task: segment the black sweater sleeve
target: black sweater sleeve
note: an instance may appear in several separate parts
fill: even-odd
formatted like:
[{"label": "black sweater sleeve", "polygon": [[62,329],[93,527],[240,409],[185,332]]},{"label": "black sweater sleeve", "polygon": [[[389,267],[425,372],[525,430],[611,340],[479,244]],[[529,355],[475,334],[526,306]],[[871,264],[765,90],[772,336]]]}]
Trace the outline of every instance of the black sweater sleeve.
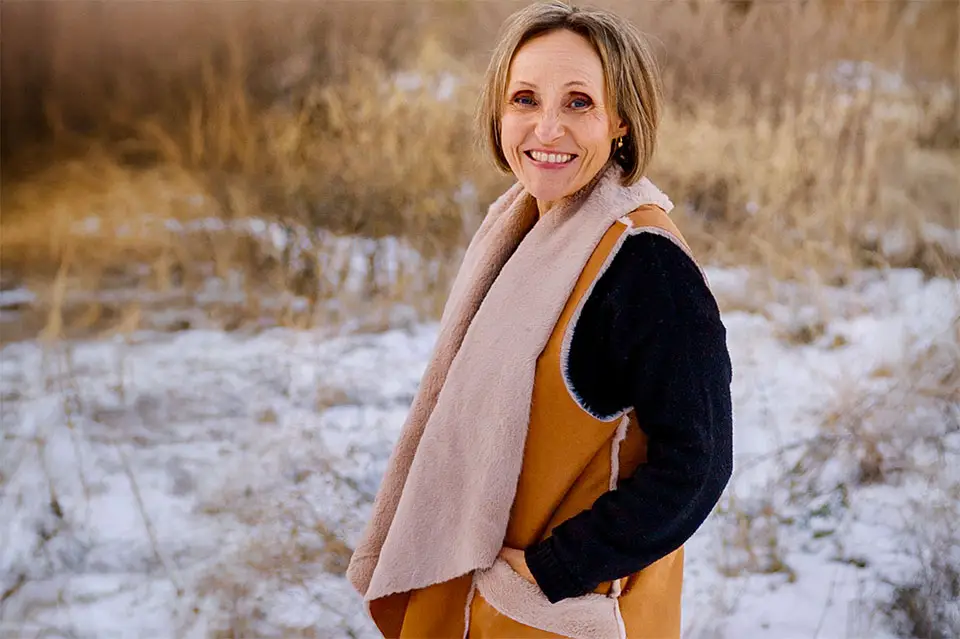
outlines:
[{"label": "black sweater sleeve", "polygon": [[613,490],[604,494],[588,509],[557,526],[547,539],[525,550],[528,567],[551,603],[588,593],[603,582],[631,575],[680,547],[700,527],[720,497],[732,473],[732,410],[730,390],[732,370],[719,310],[695,263],[671,239],[645,233],[628,238],[586,301],[572,339],[568,372],[572,385],[588,409],[599,415],[611,415],[632,406],[648,439],[647,461]]}]

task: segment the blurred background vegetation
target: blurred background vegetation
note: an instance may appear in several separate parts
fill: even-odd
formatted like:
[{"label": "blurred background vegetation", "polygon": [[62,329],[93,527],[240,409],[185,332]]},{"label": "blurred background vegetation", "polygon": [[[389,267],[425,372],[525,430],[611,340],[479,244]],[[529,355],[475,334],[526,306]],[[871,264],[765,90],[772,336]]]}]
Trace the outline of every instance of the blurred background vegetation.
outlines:
[{"label": "blurred background vegetation", "polygon": [[[2,2],[0,285],[7,293],[1,325],[3,342],[41,334],[49,338],[151,328],[359,325],[368,328],[396,323],[398,307],[416,319],[437,317],[462,248],[492,199],[511,183],[481,156],[472,124],[479,81],[503,18],[526,3],[459,0],[432,1],[144,2],[55,0]],[[916,267],[929,275],[960,275],[960,122],[958,26],[960,7],[956,1],[856,0],[610,2],[593,3],[619,11],[651,36],[665,75],[667,111],[650,177],[674,198],[678,222],[703,262],[757,266],[774,277],[840,283],[853,268],[893,266]]]}]

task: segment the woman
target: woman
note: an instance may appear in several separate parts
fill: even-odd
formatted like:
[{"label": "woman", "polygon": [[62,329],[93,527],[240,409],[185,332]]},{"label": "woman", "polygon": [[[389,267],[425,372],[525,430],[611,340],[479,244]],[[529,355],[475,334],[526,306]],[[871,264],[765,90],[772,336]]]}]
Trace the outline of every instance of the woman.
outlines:
[{"label": "woman", "polygon": [[731,367],[719,311],[702,274],[669,217],[670,201],[643,176],[653,151],[660,111],[659,81],[652,58],[637,31],[614,15],[553,2],[530,6],[510,17],[489,67],[479,117],[496,163],[518,181],[493,204],[469,246],[444,311],[438,341],[381,486],[368,528],[351,561],[347,576],[363,596],[373,619],[386,637],[502,637],[652,638],[679,637],[683,544],[704,521],[728,482],[732,465]]}]

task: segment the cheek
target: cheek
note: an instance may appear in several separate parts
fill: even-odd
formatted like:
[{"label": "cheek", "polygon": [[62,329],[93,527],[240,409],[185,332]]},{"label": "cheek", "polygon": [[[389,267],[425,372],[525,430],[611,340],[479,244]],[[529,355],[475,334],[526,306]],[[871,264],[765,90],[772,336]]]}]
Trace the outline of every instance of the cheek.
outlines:
[{"label": "cheek", "polygon": [[[517,142],[520,135],[520,123],[517,118],[505,115],[501,120],[500,128],[501,134],[501,139],[503,142],[505,147],[508,147],[513,143]],[[509,152],[509,148],[504,150]]]},{"label": "cheek", "polygon": [[500,127],[501,150],[506,158],[512,163],[515,162],[518,155],[517,147],[523,142],[524,138],[522,123],[515,117],[504,116],[501,120]]},{"label": "cheek", "polygon": [[609,133],[609,121],[604,115],[594,115],[583,120],[581,129],[582,141],[590,147],[592,151],[605,153],[609,151],[610,138]]}]

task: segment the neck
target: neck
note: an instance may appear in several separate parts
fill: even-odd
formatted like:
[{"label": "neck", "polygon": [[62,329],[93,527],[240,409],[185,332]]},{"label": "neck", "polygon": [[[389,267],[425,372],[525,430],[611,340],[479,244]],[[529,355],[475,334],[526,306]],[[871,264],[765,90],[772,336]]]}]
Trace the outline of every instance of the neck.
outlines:
[{"label": "neck", "polygon": [[541,218],[548,213],[550,209],[554,206],[555,202],[549,202],[541,200],[536,200],[539,217]]}]

